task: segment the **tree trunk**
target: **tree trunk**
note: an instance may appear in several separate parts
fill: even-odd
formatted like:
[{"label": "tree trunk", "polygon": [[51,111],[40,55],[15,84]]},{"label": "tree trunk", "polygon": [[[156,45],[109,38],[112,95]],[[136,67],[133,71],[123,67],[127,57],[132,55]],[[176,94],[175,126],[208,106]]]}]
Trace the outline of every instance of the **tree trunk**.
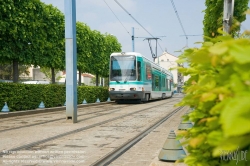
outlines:
[{"label": "tree trunk", "polygon": [[79,80],[78,85],[81,86],[81,70],[79,70],[79,75],[78,82]]},{"label": "tree trunk", "polygon": [[17,60],[13,60],[13,82],[16,83],[18,82],[19,75],[18,66],[18,61]]},{"label": "tree trunk", "polygon": [[98,86],[98,74],[96,74],[96,86]]},{"label": "tree trunk", "polygon": [[52,84],[55,84],[55,71],[53,67],[51,69],[51,73],[52,79],[51,77]]}]

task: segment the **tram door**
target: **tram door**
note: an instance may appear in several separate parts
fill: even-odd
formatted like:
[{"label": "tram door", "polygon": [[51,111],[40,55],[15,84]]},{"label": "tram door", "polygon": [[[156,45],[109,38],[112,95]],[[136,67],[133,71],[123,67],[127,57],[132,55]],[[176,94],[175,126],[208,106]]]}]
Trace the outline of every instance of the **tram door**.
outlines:
[{"label": "tram door", "polygon": [[137,61],[137,81],[141,81],[141,62],[139,61]]}]

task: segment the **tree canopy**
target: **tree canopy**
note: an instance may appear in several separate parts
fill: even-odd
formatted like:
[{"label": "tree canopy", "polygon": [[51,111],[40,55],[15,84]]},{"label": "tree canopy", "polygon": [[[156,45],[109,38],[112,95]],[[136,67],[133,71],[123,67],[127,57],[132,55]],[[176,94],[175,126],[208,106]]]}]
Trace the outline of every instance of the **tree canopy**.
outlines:
[{"label": "tree canopy", "polygon": [[[65,69],[65,62],[64,23],[64,14],[54,6],[45,4],[37,0],[31,0],[27,1],[19,0],[8,0],[2,1],[0,0],[0,62],[8,64],[13,63],[13,81],[18,82],[18,64],[33,65],[35,66],[48,67],[52,69],[58,69],[62,70]],[[77,22],[77,54],[78,58],[77,65],[78,70],[104,76],[108,75],[108,66],[109,55],[114,51],[121,51],[121,46],[115,37],[107,34],[102,34],[98,31],[90,29],[85,23]]]}]

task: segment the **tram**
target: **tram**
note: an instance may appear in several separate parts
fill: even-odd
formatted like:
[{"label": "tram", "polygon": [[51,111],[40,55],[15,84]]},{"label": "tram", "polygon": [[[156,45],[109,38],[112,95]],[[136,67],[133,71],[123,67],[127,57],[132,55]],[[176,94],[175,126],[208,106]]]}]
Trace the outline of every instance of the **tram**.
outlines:
[{"label": "tram", "polygon": [[140,102],[146,102],[150,100],[158,99],[162,99],[172,97],[173,93],[173,76],[171,72],[161,67],[157,64],[151,61],[144,56],[139,53],[133,52],[123,52],[119,53],[112,53],[110,56],[110,62],[109,85],[109,89],[110,99],[115,100],[118,104],[120,101],[133,100]]}]

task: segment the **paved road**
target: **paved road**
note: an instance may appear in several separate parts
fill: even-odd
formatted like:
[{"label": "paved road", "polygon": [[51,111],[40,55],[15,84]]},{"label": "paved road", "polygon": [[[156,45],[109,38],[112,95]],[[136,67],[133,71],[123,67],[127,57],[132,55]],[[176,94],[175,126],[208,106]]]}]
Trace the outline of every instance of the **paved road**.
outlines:
[{"label": "paved road", "polygon": [[[66,123],[65,118],[65,111],[50,113],[8,118],[4,119],[0,123],[0,138],[1,142],[0,147],[0,152],[5,152],[0,159],[0,165],[78,165],[90,165],[97,160],[131,138],[165,115],[175,109],[173,105],[181,100],[182,94],[175,94],[172,99],[162,100],[145,104],[129,104],[113,105],[98,107],[99,106],[79,109],[78,123],[74,124]],[[167,164],[158,161],[157,156],[171,129],[177,129],[181,119],[180,117],[189,109],[184,108],[168,120],[116,160],[109,165],[148,165]],[[13,152],[8,152],[8,150],[13,150]]]}]

